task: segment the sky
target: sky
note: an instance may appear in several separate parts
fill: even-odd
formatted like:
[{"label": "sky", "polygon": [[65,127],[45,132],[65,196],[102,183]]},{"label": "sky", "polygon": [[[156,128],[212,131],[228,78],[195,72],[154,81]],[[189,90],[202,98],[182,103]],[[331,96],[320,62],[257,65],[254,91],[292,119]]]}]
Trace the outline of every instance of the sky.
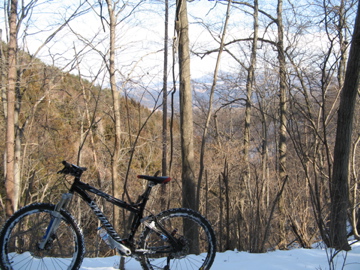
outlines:
[{"label": "sky", "polygon": [[[109,86],[109,81],[104,70],[103,54],[107,52],[109,43],[108,39],[109,29],[103,27],[105,20],[100,19],[101,10],[99,6],[91,10],[85,0],[38,0],[36,6],[22,22],[22,27],[19,33],[19,47],[39,58],[47,64],[56,66],[66,71],[70,71],[92,81],[95,76],[100,72],[97,83],[105,87]],[[150,87],[161,90],[161,84],[163,68],[164,8],[161,0],[147,0],[136,9],[139,11],[128,17],[129,8],[119,14],[119,19],[116,63],[118,70],[118,82],[129,79],[140,84],[145,88]],[[189,15],[191,50],[200,51],[217,48],[218,44],[205,28],[199,24],[200,21],[219,31],[214,35],[219,39],[225,17],[226,1],[195,0],[187,3]],[[251,37],[252,19],[241,10],[237,4],[231,10],[231,25],[227,33],[227,39]],[[213,73],[217,54],[213,53],[203,58],[192,55],[191,60],[191,73],[192,79],[200,79]],[[224,72],[237,73],[244,68],[228,54],[224,53],[222,56],[220,69]],[[81,2],[85,4],[81,7],[82,15],[77,17],[54,36],[46,46],[42,47],[44,42],[58,27],[58,23],[62,22],[71,15]],[[169,19],[169,81],[172,81],[171,73],[172,59],[171,50],[174,36],[174,1],[168,1],[171,3]],[[313,34],[303,33],[302,37],[305,49],[307,54],[317,46],[321,47],[321,33]],[[276,8],[274,0],[260,0],[261,7],[276,18]],[[249,57],[249,48],[240,47],[233,49],[241,61]],[[5,16],[0,16],[0,27],[3,31],[2,39],[6,40]],[[106,7],[102,8],[102,15],[107,12]],[[311,45],[311,50],[306,49],[307,45]],[[75,54],[80,54],[79,59],[75,58]],[[4,9],[0,6],[0,12],[4,13]],[[174,66],[177,71],[177,65],[175,61]],[[30,0],[24,0],[26,5]],[[304,0],[297,0],[298,4]],[[135,4],[140,0],[134,0]],[[299,16],[299,20],[305,19]],[[80,66],[80,72],[76,68]],[[267,54],[271,54],[271,49]]]},{"label": "sky", "polygon": [[[38,2],[32,12],[22,23],[22,27],[19,33],[19,46],[47,63],[68,70],[74,67],[74,60],[76,53],[83,52],[80,63],[84,75],[94,76],[102,66],[102,58],[97,51],[104,53],[108,47],[108,30],[103,28],[103,21],[99,18],[100,8],[86,12],[70,22],[69,27],[65,27],[53,37],[46,46],[42,47],[44,41],[58,28],[58,23],[69,17],[82,0],[73,1],[69,0],[53,0],[47,1],[43,0]],[[163,5],[154,0],[147,0],[139,8],[146,11],[136,13],[131,20],[127,19],[120,23],[117,33],[118,37],[117,62],[119,70],[124,74],[132,72],[133,76],[143,76],[144,72],[154,76],[162,76],[163,60],[164,14]],[[189,12],[191,43],[196,42],[198,47],[202,44],[209,45],[210,37],[203,28],[193,22],[195,17],[202,18],[206,20],[213,20],[225,12],[226,6],[218,4],[214,1],[202,1],[196,0],[188,3]],[[216,57],[212,56],[205,59],[193,56],[192,63],[192,76],[196,78],[213,71]],[[174,8],[172,4],[169,16],[169,39],[171,45],[174,35]],[[2,39],[6,41],[7,29],[4,24],[5,16],[0,16],[0,28],[4,30]],[[119,21],[127,14],[126,10],[119,15]],[[92,43],[93,49],[86,45],[84,41]],[[82,9],[88,9],[89,5],[84,4]],[[107,7],[103,7],[104,14]]]}]

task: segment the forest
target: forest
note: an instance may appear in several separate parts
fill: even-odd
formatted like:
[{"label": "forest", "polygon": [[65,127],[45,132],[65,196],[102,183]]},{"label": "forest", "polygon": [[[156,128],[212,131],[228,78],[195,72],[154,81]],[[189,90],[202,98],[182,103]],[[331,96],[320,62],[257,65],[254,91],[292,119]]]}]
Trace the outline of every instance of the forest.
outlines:
[{"label": "forest", "polygon": [[[189,207],[198,211],[210,221],[216,234],[218,251],[237,250],[259,253],[271,250],[298,247],[311,248],[314,243],[321,241],[338,249],[350,249],[333,235],[360,237],[360,165],[359,79],[360,25],[359,4],[357,0],[273,0],[219,1],[117,0],[81,1],[45,0],[9,0],[0,8],[4,16],[0,20],[1,35],[0,62],[1,88],[0,127],[3,138],[0,142],[1,159],[0,174],[3,180],[0,185],[0,228],[12,213],[25,205],[36,202],[56,202],[69,187],[71,179],[58,174],[63,160],[89,168],[82,177],[84,181],[127,202],[135,202],[147,184],[135,176],[139,174],[159,174],[171,176],[172,181],[154,191],[147,211],[152,214],[174,207]],[[112,254],[96,234],[98,222],[87,206],[75,198],[71,211],[85,233],[88,257]],[[118,230],[125,230],[128,213],[114,209],[105,203],[103,209]],[[350,119],[350,133],[338,141],[340,125]],[[353,89],[353,96],[342,106],[345,89]],[[341,179],[345,190],[341,190],[333,179]],[[338,148],[345,151],[345,159],[337,152]],[[342,168],[346,172],[338,176]]]}]

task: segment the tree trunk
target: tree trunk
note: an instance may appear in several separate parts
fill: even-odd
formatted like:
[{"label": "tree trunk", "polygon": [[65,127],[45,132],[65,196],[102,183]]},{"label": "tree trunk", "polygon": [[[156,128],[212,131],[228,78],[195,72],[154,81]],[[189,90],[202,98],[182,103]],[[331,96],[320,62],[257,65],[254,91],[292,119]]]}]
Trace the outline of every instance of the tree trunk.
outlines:
[{"label": "tree trunk", "polygon": [[278,0],[278,7],[277,12],[278,16],[277,20],[278,24],[278,41],[277,45],[279,66],[280,84],[280,119],[279,142],[279,173],[282,180],[286,177],[286,158],[287,148],[286,141],[287,133],[286,129],[287,121],[286,115],[287,111],[287,105],[286,100],[287,95],[286,90],[287,90],[286,83],[286,64],[284,46],[284,37],[282,19],[282,0]]},{"label": "tree trunk", "polygon": [[244,176],[244,180],[247,185],[250,186],[250,165],[249,160],[250,138],[251,113],[252,96],[255,79],[256,56],[257,52],[258,34],[258,27],[259,29],[258,20],[258,0],[254,0],[254,14],[253,12],[254,19],[254,24],[253,22],[254,31],[250,61],[250,65],[247,71],[246,92],[246,98],[245,117],[244,136],[243,143],[244,147],[243,151],[244,157],[244,162],[246,169]]},{"label": "tree trunk", "polygon": [[197,202],[197,209],[199,209],[200,200],[201,194],[200,195],[201,185],[202,179],[205,167],[204,161],[205,151],[205,146],[207,135],[208,129],[212,115],[213,101],[214,93],[216,88],[221,57],[223,51],[226,34],[227,27],[230,16],[230,9],[232,0],[228,2],[226,13],[226,17],[221,38],[220,46],[214,71],[213,80],[210,92],[210,96],[209,101],[205,125],[203,131],[201,144],[200,157],[200,166],[197,187],[197,196],[196,194]]},{"label": "tree trunk", "polygon": [[[167,76],[168,69],[167,71],[168,59],[168,21],[169,13],[168,0],[165,0],[165,21],[164,50],[163,83],[163,119],[162,142],[162,174],[163,176],[167,175],[167,99],[168,95],[167,86],[168,74]],[[165,185],[163,185],[163,190],[165,189]]]},{"label": "tree trunk", "polygon": [[[107,6],[110,20],[109,24],[110,30],[110,50],[109,52],[110,56],[109,61],[108,68],[110,79],[110,85],[112,94],[113,104],[113,109],[115,125],[115,134],[114,150],[112,155],[111,162],[112,184],[113,196],[119,198],[121,195],[121,187],[118,174],[118,167],[120,155],[121,145],[121,141],[120,100],[120,94],[117,89],[115,71],[116,73],[115,60],[115,55],[116,47],[115,49],[116,31],[116,22],[117,20],[113,4],[111,0],[107,0]],[[119,230],[120,220],[120,213],[117,207],[114,207],[113,212],[113,223],[115,230]]]},{"label": "tree trunk", "polygon": [[[189,38],[189,29],[187,13],[187,0],[178,0],[176,10],[176,20],[177,34],[179,41],[179,60],[180,82],[180,127],[181,145],[182,167],[182,203],[183,207],[196,210],[196,188],[194,170],[194,157],[193,134],[193,123],[192,100],[192,96],[190,80],[190,61]],[[186,237],[196,240],[198,236],[198,231],[188,228]],[[198,248],[198,244],[195,242],[190,253],[197,253]],[[185,228],[188,224],[184,224]]]},{"label": "tree trunk", "polygon": [[357,194],[358,190],[359,182],[356,171],[357,167],[355,160],[356,159],[357,147],[360,141],[360,135],[358,134],[357,138],[353,144],[352,151],[352,159],[350,167],[351,167],[351,179],[352,177],[354,183],[352,187],[349,189],[353,191],[350,197],[350,207],[351,209],[350,220],[353,232],[354,237],[358,240],[360,240],[360,231],[358,230],[360,223],[360,208],[358,208],[358,198]]},{"label": "tree trunk", "polygon": [[349,201],[348,174],[352,127],[356,97],[359,85],[360,65],[360,4],[358,4],[358,10],[354,30],[345,77],[344,86],[342,90],[338,114],[336,138],[334,152],[334,157],[333,176],[331,180],[331,198],[330,243],[332,247],[341,250],[351,250],[347,240],[347,232],[346,227]]},{"label": "tree trunk", "polygon": [[222,175],[222,180],[224,181],[225,189],[225,209],[226,213],[225,222],[226,242],[225,250],[230,250],[232,249],[231,245],[230,234],[230,206],[229,187],[229,173],[228,164],[225,158],[224,169]]},{"label": "tree trunk", "polygon": [[223,251],[223,206],[222,189],[223,191],[221,178],[220,174],[218,178],[219,186],[219,235],[219,250],[220,252]]},{"label": "tree trunk", "polygon": [[340,58],[338,72],[338,82],[340,87],[342,87],[344,82],[344,78],[346,70],[347,54],[346,55],[347,49],[347,43],[345,37],[342,30],[346,29],[346,22],[345,9],[345,5],[344,1],[346,0],[341,0],[341,2],[339,8],[338,15],[339,17],[337,27],[338,27],[338,31],[340,48]]},{"label": "tree trunk", "polygon": [[179,0],[177,3],[177,22],[178,30],[177,30],[179,41],[179,59],[180,81],[180,116],[182,163],[183,205],[184,207],[196,209],[195,188],[194,163],[193,132],[192,94],[190,80],[190,59],[189,40],[188,29],[187,4],[186,0]]},{"label": "tree trunk", "polygon": [[[164,55],[163,78],[163,102],[162,106],[163,110],[162,128],[163,126],[162,135],[162,175],[165,176],[167,175],[167,142],[168,144],[167,137],[167,107],[168,101],[167,103],[168,93],[167,87],[168,73],[168,27],[169,9],[169,5],[168,0],[165,0],[165,23],[164,28],[165,26],[164,37]],[[160,205],[166,205],[166,185],[162,185],[161,192]]]},{"label": "tree trunk", "polygon": [[10,34],[10,38],[8,46],[8,77],[7,100],[7,116],[6,123],[7,121],[6,132],[6,159],[5,178],[6,200],[6,214],[8,217],[11,216],[16,208],[15,189],[14,165],[15,163],[15,149],[14,145],[15,141],[15,130],[14,121],[15,113],[14,115],[15,107],[15,95],[17,75],[17,8],[18,0],[11,0],[9,23]]},{"label": "tree trunk", "polygon": [[7,86],[6,79],[6,73],[5,75],[6,69],[6,58],[4,54],[3,48],[2,33],[2,29],[0,29],[0,85],[1,97],[3,101],[3,108],[5,119],[7,118],[6,96],[6,84]]},{"label": "tree trunk", "polygon": [[[282,183],[286,176],[286,167],[287,145],[287,132],[286,128],[287,124],[287,119],[286,115],[287,111],[287,98],[286,75],[286,70],[285,72],[286,64],[284,46],[284,32],[282,18],[282,9],[283,1],[279,0],[277,8],[277,15],[278,37],[278,41],[277,45],[279,66],[280,82],[280,117],[279,140],[279,171],[280,183]],[[286,240],[285,223],[286,223],[284,209],[284,199],[282,195],[279,199],[279,209],[280,213],[279,226],[279,233],[280,237],[279,241],[279,249],[285,249],[286,247],[285,238]]]}]

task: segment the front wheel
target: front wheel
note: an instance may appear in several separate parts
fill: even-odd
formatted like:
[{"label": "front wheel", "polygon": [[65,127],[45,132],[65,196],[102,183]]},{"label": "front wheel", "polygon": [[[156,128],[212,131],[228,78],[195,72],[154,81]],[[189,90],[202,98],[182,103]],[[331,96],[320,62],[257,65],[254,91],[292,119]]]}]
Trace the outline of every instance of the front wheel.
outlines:
[{"label": "front wheel", "polygon": [[[0,263],[1,269],[11,270],[24,269],[60,269],[75,270],[80,268],[85,251],[83,235],[74,219],[67,211],[63,210],[59,212],[54,211],[55,205],[43,203],[36,203],[22,208],[13,215],[5,224],[0,235],[0,255],[1,259]],[[49,226],[56,215],[59,214],[61,220],[57,229],[51,236],[43,248],[40,248],[40,242],[46,234]]]},{"label": "front wheel", "polygon": [[216,242],[214,232],[209,222],[202,216],[198,213],[189,209],[177,208],[162,212],[152,219],[144,221],[145,228],[140,239],[140,247],[143,252],[140,262],[143,269],[149,270],[162,269],[168,270],[183,269],[195,269],[208,270],[213,263],[216,253]]}]

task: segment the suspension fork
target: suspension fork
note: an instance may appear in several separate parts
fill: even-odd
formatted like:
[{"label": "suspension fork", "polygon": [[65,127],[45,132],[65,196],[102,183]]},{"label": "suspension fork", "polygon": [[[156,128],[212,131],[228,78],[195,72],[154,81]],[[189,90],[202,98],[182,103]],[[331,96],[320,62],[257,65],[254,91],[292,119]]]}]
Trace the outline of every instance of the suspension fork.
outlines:
[{"label": "suspension fork", "polygon": [[52,218],[51,219],[44,235],[38,245],[39,249],[44,249],[46,245],[51,239],[52,235],[55,233],[59,226],[61,221],[61,217],[60,210],[67,207],[73,195],[72,193],[64,193],[61,198],[59,202],[56,205],[54,210],[52,214]]}]

